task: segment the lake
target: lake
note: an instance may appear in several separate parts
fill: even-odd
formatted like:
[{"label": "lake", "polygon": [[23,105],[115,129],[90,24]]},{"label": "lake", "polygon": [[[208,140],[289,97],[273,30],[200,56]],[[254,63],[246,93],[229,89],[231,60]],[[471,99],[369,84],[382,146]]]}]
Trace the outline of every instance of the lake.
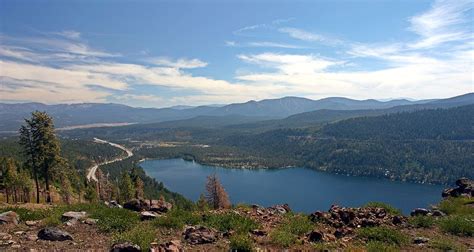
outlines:
[{"label": "lake", "polygon": [[206,176],[216,173],[228,193],[233,204],[240,203],[258,204],[264,206],[270,206],[276,204],[288,203],[294,211],[310,213],[319,210],[328,210],[332,204],[355,207],[363,205],[371,201],[379,201],[388,203],[400,209],[407,215],[415,207],[427,207],[431,204],[439,202],[443,186],[396,182],[383,179],[345,176],[321,172],[305,168],[261,169],[252,170],[246,169],[234,169],[203,165],[193,162],[180,159],[169,159],[165,160],[145,160],[140,164],[148,175],[164,183],[167,188],[179,193],[192,200],[196,201],[205,190]]}]

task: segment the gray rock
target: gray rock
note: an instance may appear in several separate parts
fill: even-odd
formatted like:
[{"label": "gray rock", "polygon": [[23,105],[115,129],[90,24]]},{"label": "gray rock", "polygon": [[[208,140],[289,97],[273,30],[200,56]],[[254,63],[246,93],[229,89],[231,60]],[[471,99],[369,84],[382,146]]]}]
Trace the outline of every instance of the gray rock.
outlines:
[{"label": "gray rock", "polygon": [[110,251],[113,252],[141,252],[141,250],[140,246],[127,242],[123,242],[125,243],[117,243],[112,246]]},{"label": "gray rock", "polygon": [[8,211],[1,214],[0,215],[0,224],[13,224],[17,225],[19,221],[19,215],[16,213],[12,211]]},{"label": "gray rock", "polygon": [[37,235],[39,239],[43,240],[58,241],[73,240],[73,237],[68,233],[57,228],[52,227],[48,227],[40,230]]},{"label": "gray rock", "polygon": [[81,212],[68,211],[70,212],[65,212],[62,216],[62,220],[65,221],[74,220],[78,220],[83,219],[87,217],[87,213],[83,211]]},{"label": "gray rock", "polygon": [[213,243],[217,241],[218,235],[217,231],[213,229],[202,226],[189,226],[187,227],[186,227],[184,233],[183,231],[184,238],[187,242],[194,245],[199,244]]},{"label": "gray rock", "polygon": [[107,202],[106,200],[105,204],[110,208],[123,208],[122,205],[118,204],[115,200],[114,200]]},{"label": "gray rock", "polygon": [[35,226],[39,224],[39,221],[27,221],[24,223],[28,226]]},{"label": "gray rock", "polygon": [[99,220],[97,219],[87,218],[84,222],[84,223],[89,225],[93,225],[97,224]]},{"label": "gray rock", "polygon": [[151,220],[156,218],[160,216],[156,213],[151,211],[144,211],[140,213],[140,217],[142,221],[147,220]]},{"label": "gray rock", "polygon": [[432,216],[441,217],[445,216],[447,215],[443,212],[439,210],[433,210],[432,212]]},{"label": "gray rock", "polygon": [[420,215],[425,216],[429,214],[431,212],[427,209],[423,208],[416,208],[411,212],[411,216],[415,216]]},{"label": "gray rock", "polygon": [[430,240],[429,238],[423,237],[416,237],[413,239],[413,243],[416,244],[424,244],[429,242]]}]

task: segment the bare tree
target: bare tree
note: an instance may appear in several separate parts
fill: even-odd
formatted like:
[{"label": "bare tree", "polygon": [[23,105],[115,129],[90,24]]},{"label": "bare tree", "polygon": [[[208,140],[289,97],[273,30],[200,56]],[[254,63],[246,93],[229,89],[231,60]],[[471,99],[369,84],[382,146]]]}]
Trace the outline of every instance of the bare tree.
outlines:
[{"label": "bare tree", "polygon": [[231,207],[231,204],[228,195],[219,180],[215,174],[212,175],[207,177],[206,189],[207,193],[206,195],[206,199],[210,207],[214,209],[226,209]]}]

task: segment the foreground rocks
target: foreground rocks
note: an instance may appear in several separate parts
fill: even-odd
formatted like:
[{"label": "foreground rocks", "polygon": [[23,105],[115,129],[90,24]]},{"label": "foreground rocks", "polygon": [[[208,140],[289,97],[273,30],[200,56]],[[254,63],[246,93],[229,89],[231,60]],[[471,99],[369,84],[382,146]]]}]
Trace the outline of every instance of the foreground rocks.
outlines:
[{"label": "foreground rocks", "polygon": [[132,199],[124,204],[123,207],[123,208],[138,212],[145,211],[149,210],[149,204],[145,200],[139,199]]},{"label": "foreground rocks", "polygon": [[12,211],[8,211],[1,214],[0,215],[0,224],[12,224],[17,225],[19,221],[19,215],[16,213]]},{"label": "foreground rocks", "polygon": [[141,250],[140,246],[127,242],[123,242],[125,243],[117,243],[113,245],[110,251],[113,252],[141,252]]},{"label": "foreground rocks", "polygon": [[150,251],[151,252],[177,252],[184,251],[183,246],[182,248],[181,241],[179,240],[171,240],[171,241],[164,243],[160,244],[156,243],[152,244]]},{"label": "foreground rocks", "polygon": [[[141,212],[146,211],[150,211],[158,213],[165,213],[171,210],[172,208],[172,204],[163,200],[157,200],[149,201],[141,199],[132,199],[124,204],[122,208],[128,209],[134,211]],[[109,203],[110,207],[111,203]]]},{"label": "foreground rocks", "polygon": [[187,227],[186,227],[183,233],[184,238],[188,243],[193,245],[202,244],[213,243],[217,241],[218,237],[218,233],[216,230],[202,226],[189,226]]},{"label": "foreground rocks", "polygon": [[42,240],[57,241],[73,240],[73,237],[67,232],[61,230],[57,228],[51,227],[41,229],[38,233],[38,238]]},{"label": "foreground rocks", "polygon": [[330,241],[336,238],[340,238],[353,235],[355,229],[365,227],[371,227],[383,225],[401,225],[407,223],[407,218],[403,216],[393,215],[389,214],[384,208],[375,207],[349,208],[341,207],[337,205],[333,205],[328,212],[317,211],[310,215],[310,219],[315,222],[321,222],[333,228],[329,230],[315,230],[308,234],[308,240],[313,242],[322,241]]},{"label": "foreground rocks", "polygon": [[442,195],[442,197],[474,197],[474,181],[467,178],[461,178],[456,181],[456,188],[450,188],[443,190]]}]

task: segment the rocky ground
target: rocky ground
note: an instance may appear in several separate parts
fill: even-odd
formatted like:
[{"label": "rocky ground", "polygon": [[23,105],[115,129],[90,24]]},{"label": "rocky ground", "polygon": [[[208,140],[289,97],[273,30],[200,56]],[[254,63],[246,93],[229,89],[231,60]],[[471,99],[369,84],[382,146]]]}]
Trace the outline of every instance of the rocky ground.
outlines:
[{"label": "rocky ground", "polygon": [[[317,211],[309,215],[295,214],[288,205],[277,205],[272,207],[250,206],[238,206],[233,209],[178,211],[168,201],[159,201],[133,200],[124,204],[125,209],[114,201],[94,207],[75,206],[45,208],[34,204],[23,205],[30,210],[5,211],[12,210],[11,206],[3,205],[0,210],[0,251],[23,250],[23,251],[54,250],[139,251],[143,249],[154,251],[225,251],[231,248],[278,251],[287,249],[296,250],[321,250],[378,251],[386,249],[408,251],[420,250],[427,251],[450,250],[466,251],[474,248],[474,205],[472,181],[465,180],[459,181],[457,188],[446,190],[442,195],[448,198],[438,206],[427,209],[414,209],[410,216],[403,216],[394,209],[383,204],[374,204],[358,208],[350,208],[334,205],[327,211]],[[38,215],[38,210],[48,214]],[[85,211],[66,211],[72,209]]]}]

